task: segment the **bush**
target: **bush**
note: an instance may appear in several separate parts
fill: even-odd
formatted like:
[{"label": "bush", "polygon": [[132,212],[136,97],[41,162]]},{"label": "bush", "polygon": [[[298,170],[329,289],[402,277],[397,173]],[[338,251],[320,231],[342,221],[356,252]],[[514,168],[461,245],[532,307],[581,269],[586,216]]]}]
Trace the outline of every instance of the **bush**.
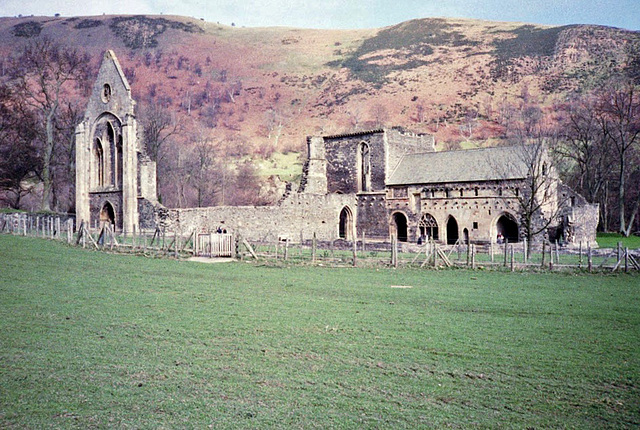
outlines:
[{"label": "bush", "polygon": [[30,21],[15,25],[12,30],[13,35],[17,37],[24,37],[28,38],[35,37],[39,36],[42,29],[42,25],[38,22],[34,21]]}]

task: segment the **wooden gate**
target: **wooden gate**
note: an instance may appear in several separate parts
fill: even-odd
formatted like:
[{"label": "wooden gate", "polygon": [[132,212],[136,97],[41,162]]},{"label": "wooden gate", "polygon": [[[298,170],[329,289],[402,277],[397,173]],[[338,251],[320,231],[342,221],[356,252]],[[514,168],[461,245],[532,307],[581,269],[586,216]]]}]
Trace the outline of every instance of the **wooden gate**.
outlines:
[{"label": "wooden gate", "polygon": [[197,248],[196,255],[203,257],[232,257],[234,254],[235,243],[232,234],[206,233],[199,233],[197,236]]}]

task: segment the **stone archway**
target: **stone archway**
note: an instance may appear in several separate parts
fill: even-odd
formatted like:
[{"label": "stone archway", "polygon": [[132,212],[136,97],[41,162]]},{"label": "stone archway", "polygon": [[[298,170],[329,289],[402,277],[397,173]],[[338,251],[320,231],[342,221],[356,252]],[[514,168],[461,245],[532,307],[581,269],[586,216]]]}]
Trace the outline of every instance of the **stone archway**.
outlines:
[{"label": "stone archway", "polygon": [[107,223],[111,225],[115,229],[115,212],[113,207],[111,203],[107,201],[104,204],[100,212],[100,224],[103,225]]},{"label": "stone archway", "polygon": [[515,243],[519,241],[519,227],[513,216],[507,213],[504,213],[497,219],[496,224],[496,231],[497,237],[506,240],[510,243]]},{"label": "stone archway", "polygon": [[458,241],[459,237],[458,224],[456,220],[453,216],[449,216],[446,227],[447,229],[447,244],[454,244]]},{"label": "stone archway", "polygon": [[464,228],[463,233],[463,239],[465,244],[469,244],[470,243],[469,230],[466,228]]},{"label": "stone archway", "polygon": [[354,240],[353,215],[351,210],[347,205],[340,211],[339,222],[339,238],[347,240]]},{"label": "stone archway", "polygon": [[394,232],[393,232],[396,236],[399,242],[408,242],[408,225],[407,218],[404,213],[400,212],[395,212],[392,217],[392,225]]}]

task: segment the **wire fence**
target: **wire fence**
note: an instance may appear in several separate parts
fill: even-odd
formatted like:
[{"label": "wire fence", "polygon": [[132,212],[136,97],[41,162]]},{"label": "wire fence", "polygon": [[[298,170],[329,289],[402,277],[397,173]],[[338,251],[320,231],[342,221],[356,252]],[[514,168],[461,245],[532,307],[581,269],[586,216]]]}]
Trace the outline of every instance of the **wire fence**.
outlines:
[{"label": "wire fence", "polygon": [[76,227],[73,217],[21,213],[17,214],[0,214],[0,233],[43,238],[62,241],[74,246],[112,252],[141,254],[151,256],[166,256],[183,259],[192,257],[211,258],[223,257],[257,261],[266,264],[306,264],[335,267],[405,267],[428,268],[458,267],[479,268],[500,268],[504,270],[574,270],[591,272],[616,271],[640,271],[640,250],[630,250],[619,243],[616,248],[595,249],[587,244],[569,248],[555,243],[544,242],[531,247],[525,242],[494,244],[468,244],[460,242],[453,245],[445,245],[430,241],[420,245],[397,241],[393,236],[390,241],[356,240],[319,241],[315,239],[295,241],[284,239],[269,242],[263,241],[249,241],[238,235],[223,233],[195,231],[187,232],[159,229],[135,231],[126,235],[116,231],[108,223],[97,229],[91,229],[82,223]]}]

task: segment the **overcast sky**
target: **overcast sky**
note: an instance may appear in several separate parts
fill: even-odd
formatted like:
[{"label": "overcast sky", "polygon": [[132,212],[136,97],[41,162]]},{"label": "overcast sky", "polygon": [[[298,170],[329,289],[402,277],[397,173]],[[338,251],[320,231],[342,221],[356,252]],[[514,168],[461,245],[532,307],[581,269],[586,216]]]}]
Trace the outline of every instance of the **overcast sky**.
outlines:
[{"label": "overcast sky", "polygon": [[429,17],[458,17],[502,21],[514,21],[543,24],[600,24],[640,31],[640,0],[419,0],[372,0],[368,1],[344,0],[125,0],[0,0],[0,16],[52,15],[59,13],[63,16],[80,16],[110,14],[172,14],[190,16],[224,24],[250,27],[263,26],[282,26],[312,28],[333,28],[338,29],[383,27],[411,19]]}]

